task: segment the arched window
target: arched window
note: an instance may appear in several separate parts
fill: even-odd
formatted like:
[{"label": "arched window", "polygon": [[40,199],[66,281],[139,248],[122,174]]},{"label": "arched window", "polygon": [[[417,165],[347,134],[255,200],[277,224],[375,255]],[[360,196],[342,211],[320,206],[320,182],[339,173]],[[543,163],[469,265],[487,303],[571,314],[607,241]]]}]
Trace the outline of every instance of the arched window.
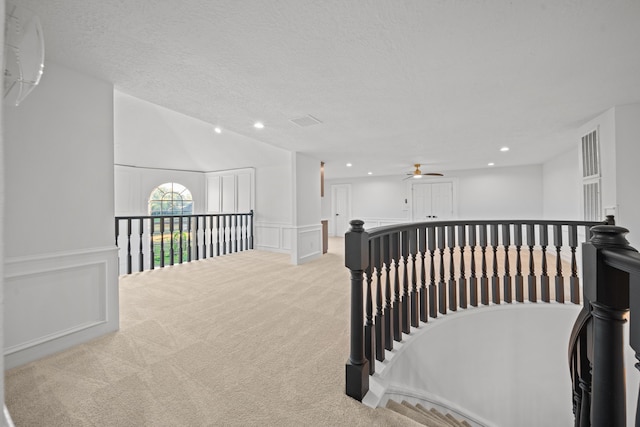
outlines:
[{"label": "arched window", "polygon": [[193,199],[190,191],[182,185],[177,183],[172,182],[162,184],[154,189],[151,194],[148,203],[149,215],[155,216],[174,215],[189,215],[193,214]]}]

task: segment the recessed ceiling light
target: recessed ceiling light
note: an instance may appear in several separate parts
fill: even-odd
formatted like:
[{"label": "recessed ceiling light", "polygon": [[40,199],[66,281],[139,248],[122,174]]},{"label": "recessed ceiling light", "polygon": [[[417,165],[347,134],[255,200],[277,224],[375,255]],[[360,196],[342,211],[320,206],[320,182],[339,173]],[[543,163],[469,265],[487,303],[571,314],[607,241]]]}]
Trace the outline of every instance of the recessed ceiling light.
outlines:
[{"label": "recessed ceiling light", "polygon": [[264,128],[264,124],[261,122],[255,122],[253,126],[258,129],[262,129]]},{"label": "recessed ceiling light", "polygon": [[220,127],[215,127],[214,129],[215,133],[220,134],[222,132]]},{"label": "recessed ceiling light", "polygon": [[368,175],[372,175],[374,173],[370,171],[369,173],[368,171]]},{"label": "recessed ceiling light", "polygon": [[509,147],[503,147],[499,150],[502,152],[504,152],[509,151]]},{"label": "recessed ceiling light", "polygon": [[346,166],[348,167],[352,167],[352,163],[347,163]]},{"label": "recessed ceiling light", "polygon": [[496,164],[492,162],[491,162],[487,164],[489,165],[487,166],[493,166]]}]

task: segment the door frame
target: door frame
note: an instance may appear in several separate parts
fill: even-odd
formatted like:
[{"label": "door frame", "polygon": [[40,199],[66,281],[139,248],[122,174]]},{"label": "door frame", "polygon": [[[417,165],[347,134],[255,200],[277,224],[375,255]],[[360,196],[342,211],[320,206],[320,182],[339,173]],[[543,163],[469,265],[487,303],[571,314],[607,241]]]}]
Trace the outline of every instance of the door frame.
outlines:
[{"label": "door frame", "polygon": [[347,221],[351,221],[352,209],[352,189],[351,184],[331,184],[331,216],[329,220],[329,236],[337,236],[336,229],[337,224],[335,220],[336,214],[336,192],[338,188],[345,188],[347,191],[347,201],[346,205],[347,213]]},{"label": "door frame", "polygon": [[458,213],[459,202],[458,195],[458,178],[449,178],[445,177],[435,178],[424,178],[417,180],[412,179],[408,180],[406,189],[408,202],[409,217],[411,222],[422,222],[426,219],[418,219],[414,218],[414,212],[413,208],[414,202],[413,188],[414,184],[424,184],[447,183],[452,183],[452,219],[458,219]]}]

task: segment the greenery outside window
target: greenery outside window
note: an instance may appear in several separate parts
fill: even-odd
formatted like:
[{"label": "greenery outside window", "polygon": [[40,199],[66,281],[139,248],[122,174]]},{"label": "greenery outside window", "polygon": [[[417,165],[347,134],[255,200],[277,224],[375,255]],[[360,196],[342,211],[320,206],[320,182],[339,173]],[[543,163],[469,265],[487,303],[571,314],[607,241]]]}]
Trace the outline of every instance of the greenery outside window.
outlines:
[{"label": "greenery outside window", "polygon": [[171,265],[190,260],[189,254],[191,235],[188,231],[191,222],[191,218],[180,218],[180,216],[193,215],[193,199],[190,191],[181,184],[172,182],[162,184],[154,189],[149,197],[148,204],[149,215],[156,217],[174,216],[176,218],[153,218],[151,227],[154,262],[154,266],[160,266]]},{"label": "greenery outside window", "polygon": [[149,199],[149,214],[153,216],[180,215],[189,215],[193,214],[193,199],[191,193],[187,188],[180,184],[171,182],[162,184],[153,190]]}]

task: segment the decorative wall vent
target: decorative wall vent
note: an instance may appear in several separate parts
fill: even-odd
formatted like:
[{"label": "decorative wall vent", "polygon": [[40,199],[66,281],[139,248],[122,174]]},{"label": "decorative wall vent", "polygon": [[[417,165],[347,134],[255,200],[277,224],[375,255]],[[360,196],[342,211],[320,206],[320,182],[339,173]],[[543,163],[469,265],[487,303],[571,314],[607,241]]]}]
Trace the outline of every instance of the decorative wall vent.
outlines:
[{"label": "decorative wall vent", "polygon": [[597,221],[598,219],[602,219],[600,187],[600,180],[588,183],[583,183],[584,209],[584,219],[588,221]]},{"label": "decorative wall vent", "polygon": [[583,171],[583,178],[596,177],[600,177],[600,161],[599,150],[598,131],[597,129],[582,137],[582,149]]},{"label": "decorative wall vent", "polygon": [[582,157],[583,197],[584,220],[591,221],[601,221],[603,216],[602,211],[600,185],[601,184],[600,165],[599,136],[599,129],[597,128],[582,137],[581,151]]}]

